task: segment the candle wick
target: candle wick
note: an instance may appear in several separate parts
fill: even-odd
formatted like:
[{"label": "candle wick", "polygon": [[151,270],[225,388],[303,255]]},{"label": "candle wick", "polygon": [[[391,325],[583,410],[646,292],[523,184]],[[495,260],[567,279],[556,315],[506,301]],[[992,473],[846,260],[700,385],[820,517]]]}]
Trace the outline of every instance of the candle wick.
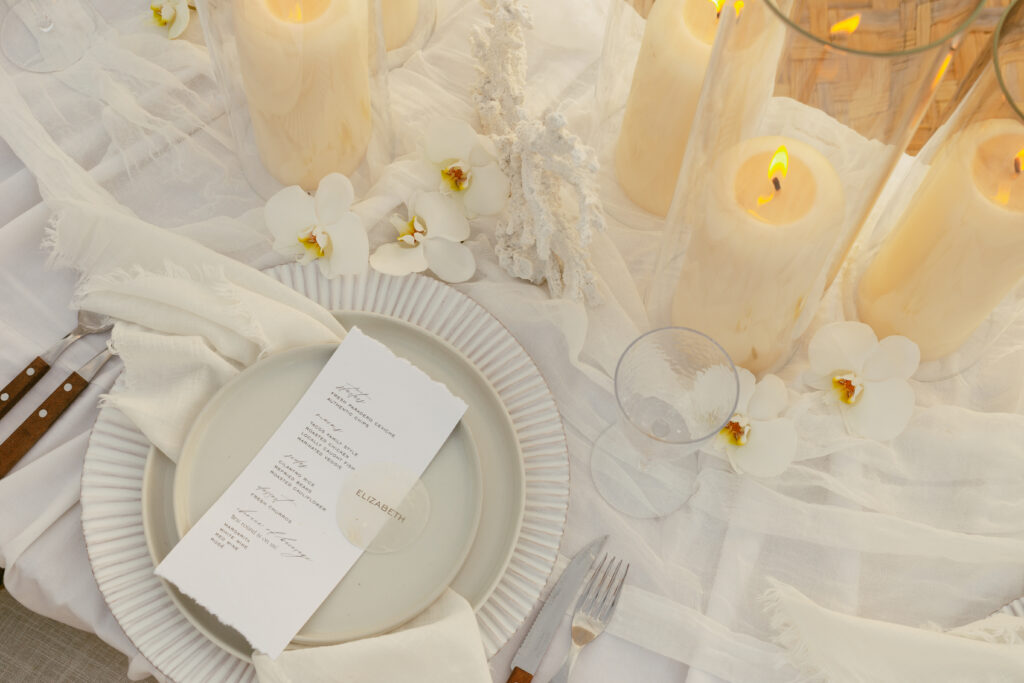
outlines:
[{"label": "candle wick", "polygon": [[772,178],[772,183],[774,188],[776,192],[781,191],[781,183],[780,179],[776,176]]},{"label": "candle wick", "polygon": [[1022,162],[1020,156],[1014,158],[1014,171],[1016,175],[1020,175],[1022,171]]},{"label": "candle wick", "polygon": [[720,19],[721,11],[722,10],[718,10],[717,12],[716,10],[716,19]]}]

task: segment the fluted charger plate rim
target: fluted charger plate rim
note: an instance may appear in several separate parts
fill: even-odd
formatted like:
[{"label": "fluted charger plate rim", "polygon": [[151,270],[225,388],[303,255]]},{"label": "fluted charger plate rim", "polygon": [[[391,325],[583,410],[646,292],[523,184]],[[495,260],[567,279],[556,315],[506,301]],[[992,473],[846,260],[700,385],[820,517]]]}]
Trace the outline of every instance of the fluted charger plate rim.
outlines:
[{"label": "fluted charger plate rim", "polygon": [[[330,280],[323,278],[314,264],[290,264],[265,271],[271,276],[331,310],[375,312],[417,325],[446,341],[466,357],[494,388],[511,418],[522,455],[525,479],[525,506],[519,533],[504,571],[476,613],[488,658],[506,643],[535,605],[556,561],[568,506],[569,467],[565,435],[554,399],[532,359],[504,326],[472,299],[443,283],[421,276],[394,277],[373,273]],[[144,656],[168,678],[178,681],[255,681],[251,664],[229,653],[198,631],[174,604],[164,584],[156,577],[143,530],[141,496],[144,471],[150,444],[120,412],[105,405],[93,430],[83,469],[82,490],[82,521],[90,563],[101,591],[121,627]]]}]

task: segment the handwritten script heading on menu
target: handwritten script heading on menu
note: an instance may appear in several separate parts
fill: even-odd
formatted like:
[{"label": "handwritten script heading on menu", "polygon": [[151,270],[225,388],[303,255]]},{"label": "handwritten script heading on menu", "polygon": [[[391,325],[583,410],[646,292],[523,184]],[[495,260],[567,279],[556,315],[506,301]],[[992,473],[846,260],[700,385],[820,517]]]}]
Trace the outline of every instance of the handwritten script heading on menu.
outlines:
[{"label": "handwritten script heading on menu", "polygon": [[246,637],[255,649],[276,658],[361,555],[363,550],[348,541],[337,524],[338,491],[365,466],[387,463],[419,476],[427,467],[466,410],[466,404],[406,360],[398,358],[383,345],[353,328],[282,424],[233,483],[157,567],[155,571]]}]

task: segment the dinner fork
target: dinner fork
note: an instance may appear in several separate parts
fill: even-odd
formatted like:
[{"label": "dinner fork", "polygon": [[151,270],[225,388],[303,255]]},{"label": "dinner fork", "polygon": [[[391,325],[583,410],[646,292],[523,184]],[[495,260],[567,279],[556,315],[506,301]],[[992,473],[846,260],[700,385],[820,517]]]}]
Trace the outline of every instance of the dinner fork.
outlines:
[{"label": "dinner fork", "polygon": [[0,419],[4,416],[50,369],[58,357],[73,343],[84,336],[109,330],[112,325],[111,319],[106,316],[88,311],[80,310],[78,314],[77,326],[60,340],[37,357],[0,391]]},{"label": "dinner fork", "polygon": [[551,683],[567,683],[581,649],[602,633],[613,614],[630,565],[627,563],[622,570],[622,561],[605,554],[600,564],[595,570],[576,605],[571,624],[572,645],[561,668],[551,680]]}]

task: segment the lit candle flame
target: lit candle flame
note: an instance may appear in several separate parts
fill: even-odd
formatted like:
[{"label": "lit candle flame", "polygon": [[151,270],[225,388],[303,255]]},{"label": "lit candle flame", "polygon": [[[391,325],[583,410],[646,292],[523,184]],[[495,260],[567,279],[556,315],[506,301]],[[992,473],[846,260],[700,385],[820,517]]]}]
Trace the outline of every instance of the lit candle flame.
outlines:
[{"label": "lit candle flame", "polygon": [[760,207],[772,200],[777,192],[781,191],[782,187],[782,179],[787,176],[789,159],[787,147],[783,145],[776,150],[771,159],[769,165],[769,177],[773,190],[770,194],[759,196],[757,202]]},{"label": "lit candle flame", "polygon": [[737,0],[734,4],[734,8],[736,15],[737,19],[739,19],[740,15],[745,7],[745,4],[743,0]]},{"label": "lit candle flame", "polygon": [[1017,154],[1014,158],[1013,164],[1014,170],[1015,175],[1020,175],[1022,171],[1022,166],[1024,166],[1024,148],[1022,148]]},{"label": "lit candle flame", "polygon": [[769,165],[769,177],[773,185],[777,191],[781,189],[781,179],[785,178],[788,172],[788,163],[789,159],[787,147],[783,145],[778,148],[773,156]]},{"label": "lit candle flame", "polygon": [[726,0],[709,0],[715,7],[716,13],[716,17],[720,17],[721,11],[724,4]]},{"label": "lit candle flame", "polygon": [[951,52],[945,58],[932,84],[932,88],[933,90],[938,87],[950,65],[953,56]]},{"label": "lit candle flame", "polygon": [[303,20],[302,4],[297,2],[293,7],[290,12],[288,16],[288,21],[295,23],[301,23]]},{"label": "lit candle flame", "polygon": [[833,36],[842,34],[849,35],[853,33],[859,26],[861,18],[861,14],[858,13],[840,21],[839,21],[832,25],[830,32]]}]

